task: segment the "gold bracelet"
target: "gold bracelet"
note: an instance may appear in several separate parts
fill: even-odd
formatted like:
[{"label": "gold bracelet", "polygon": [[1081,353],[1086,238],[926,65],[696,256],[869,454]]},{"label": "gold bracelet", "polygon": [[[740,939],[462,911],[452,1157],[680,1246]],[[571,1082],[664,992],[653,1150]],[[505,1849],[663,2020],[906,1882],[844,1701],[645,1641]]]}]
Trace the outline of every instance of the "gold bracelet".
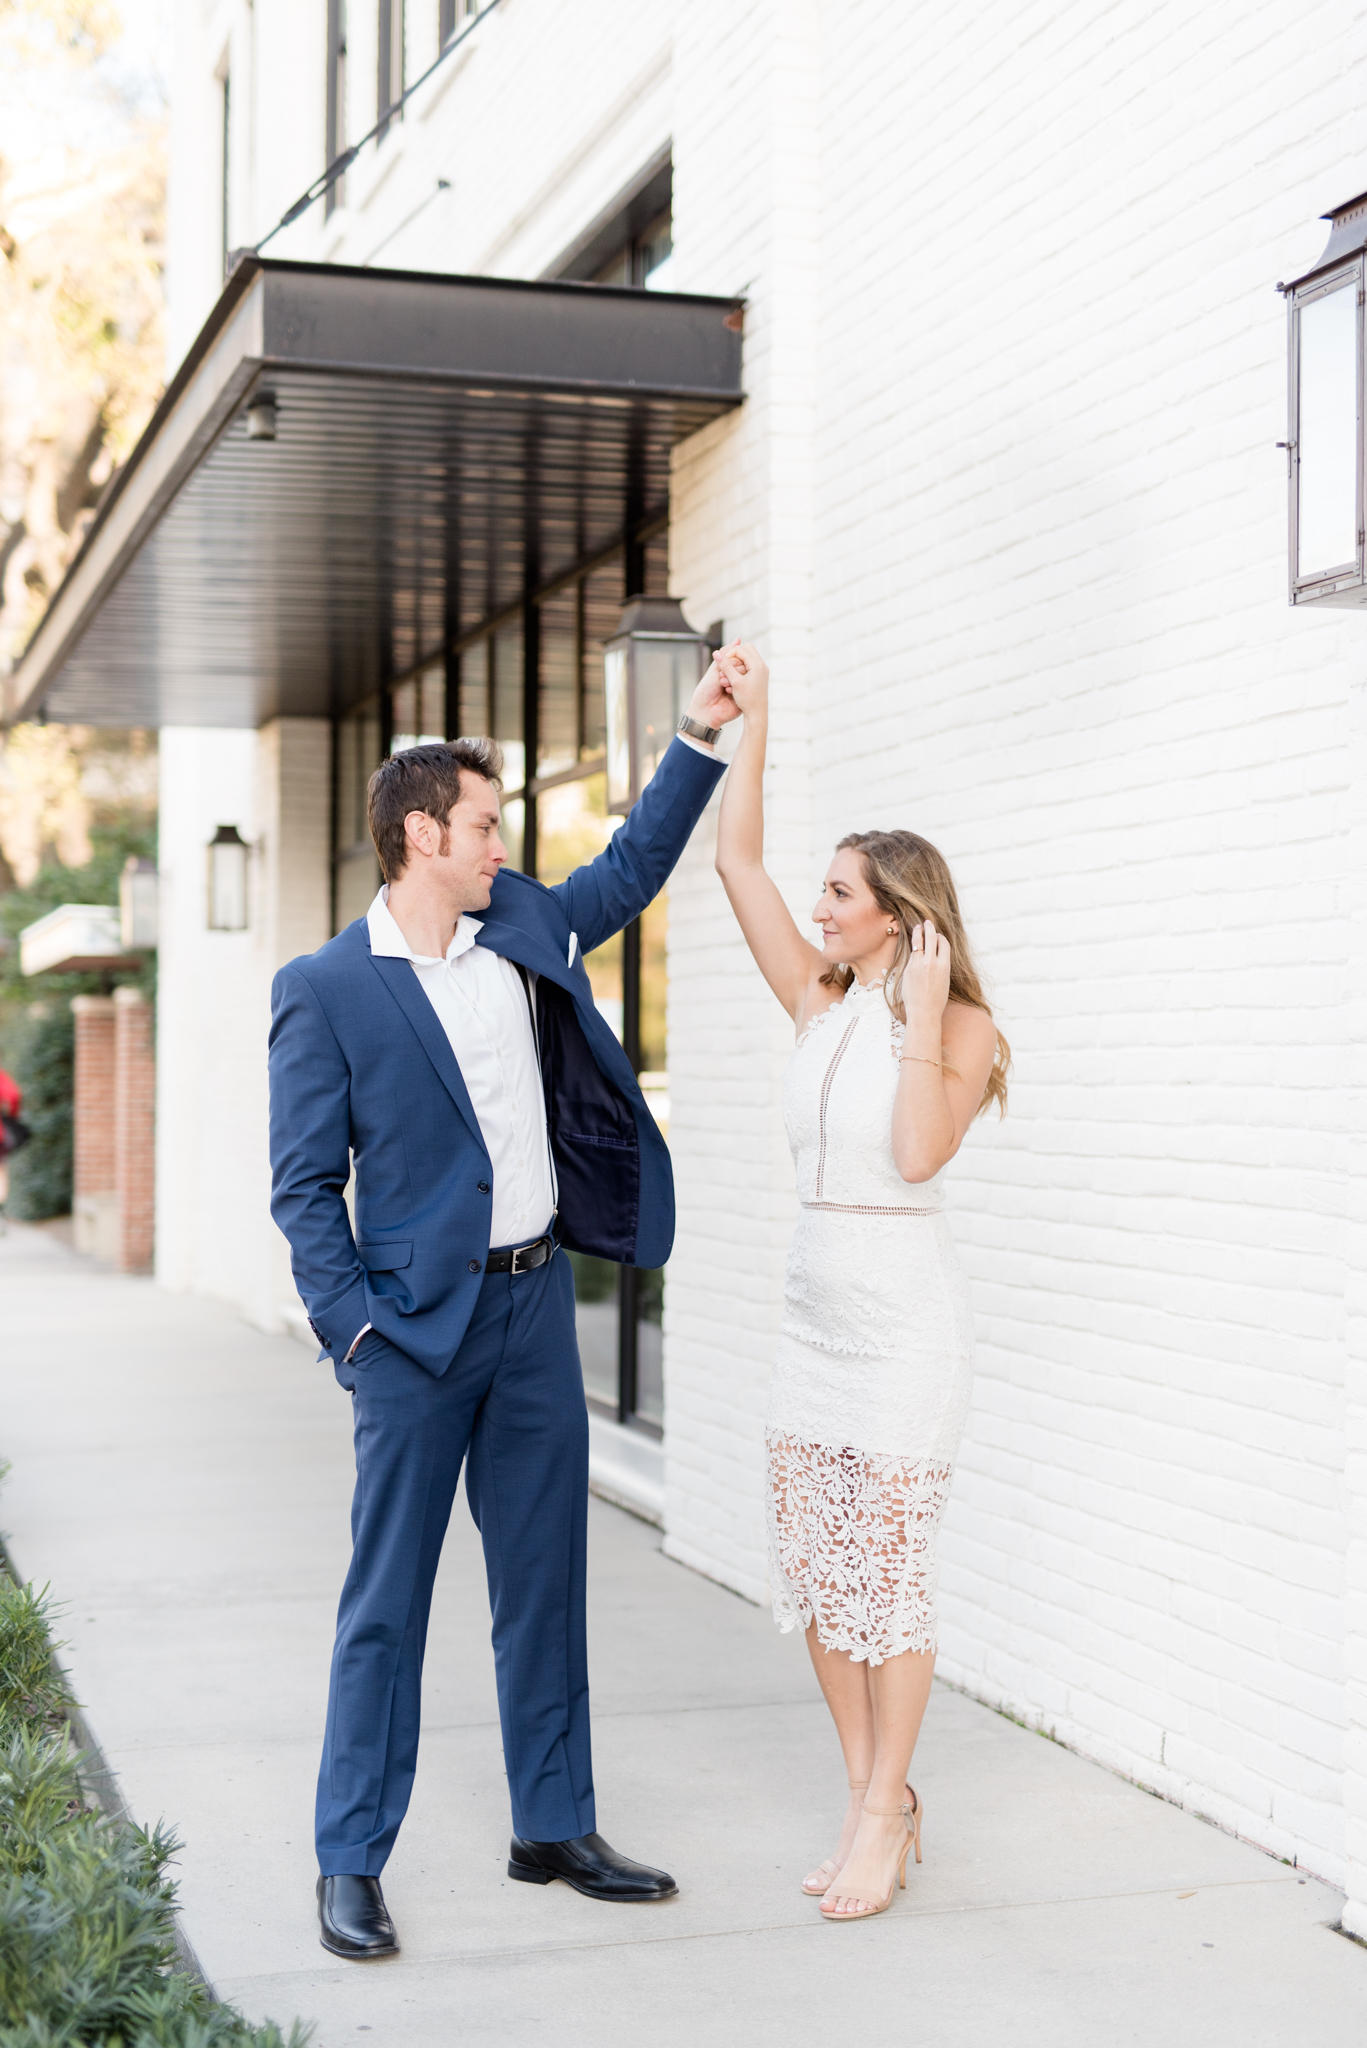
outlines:
[{"label": "gold bracelet", "polygon": [[943,1062],[931,1059],[927,1056],[909,1055],[904,1054],[899,1057],[899,1064],[908,1060],[912,1060],[942,1068]]}]

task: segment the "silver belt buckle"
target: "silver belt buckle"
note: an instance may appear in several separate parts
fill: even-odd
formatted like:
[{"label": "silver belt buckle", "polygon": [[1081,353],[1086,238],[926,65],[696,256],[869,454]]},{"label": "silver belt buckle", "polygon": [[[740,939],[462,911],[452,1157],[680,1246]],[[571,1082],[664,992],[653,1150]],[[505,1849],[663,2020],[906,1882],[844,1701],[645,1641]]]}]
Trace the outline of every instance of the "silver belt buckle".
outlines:
[{"label": "silver belt buckle", "polygon": [[533,1244],[523,1247],[515,1248],[512,1255],[512,1263],[511,1270],[514,1275],[526,1270],[535,1270],[529,1266],[524,1267],[519,1262],[524,1252],[529,1253],[536,1249],[545,1240],[537,1240]]}]

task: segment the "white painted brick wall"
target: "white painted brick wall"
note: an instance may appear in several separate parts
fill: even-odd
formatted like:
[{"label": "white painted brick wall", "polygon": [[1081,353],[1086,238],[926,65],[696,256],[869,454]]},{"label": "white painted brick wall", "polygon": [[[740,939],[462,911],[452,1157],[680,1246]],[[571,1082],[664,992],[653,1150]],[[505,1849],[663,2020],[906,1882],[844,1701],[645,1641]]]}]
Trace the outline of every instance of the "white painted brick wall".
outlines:
[{"label": "white painted brick wall", "polygon": [[[807,741],[812,833],[786,840],[779,755],[775,857],[794,901],[811,891],[828,847],[855,825],[912,823],[949,853],[1018,1064],[1009,1122],[976,1130],[955,1178],[955,1225],[975,1286],[980,1346],[978,1396],[945,1534],[943,1672],[1085,1751],[1331,1877],[1343,1879],[1344,1424],[1347,1122],[1347,716],[1361,627],[1289,613],[1285,599],[1284,323],[1272,284],[1318,254],[1317,213],[1367,183],[1350,116],[1364,83],[1353,8],[1330,6],[1295,24],[1274,11],[1126,6],[1067,11],[989,6],[968,37],[953,13],[875,6],[822,16],[811,154],[821,179],[804,237],[818,277],[811,607],[781,600],[764,571],[793,500],[773,479],[804,430],[768,354],[791,272],[778,261],[769,135],[777,60],[765,9],[694,10],[712,130],[690,124],[681,28],[675,94],[680,268],[706,289],[748,284],[747,416],[681,452],[674,522],[675,581],[774,648],[779,727],[799,724],[779,635],[810,619],[810,646],[788,656],[813,692]],[[682,1226],[669,1312],[670,1542],[679,1554],[748,1591],[764,1570],[751,1503],[764,1377],[751,1348],[774,1333],[787,1179],[776,1185],[777,1014],[738,960],[700,847],[675,895],[671,1015]],[[722,206],[689,184],[690,152],[734,132]]]},{"label": "white painted brick wall", "polygon": [[[804,918],[831,842],[856,824],[913,823],[945,847],[1017,1061],[1010,1119],[975,1130],[954,1180],[954,1223],[974,1285],[980,1345],[977,1397],[945,1534],[943,1671],[978,1694],[1330,1878],[1349,1878],[1367,1928],[1367,1438],[1361,1169],[1350,1155],[1362,1080],[1362,626],[1285,606],[1284,316],[1271,286],[1318,255],[1317,213],[1367,185],[1360,121],[1365,69],[1357,4],[1021,3],[816,8],[809,0],[602,0],[570,12],[543,0],[507,0],[445,84],[349,183],[346,209],[279,238],[278,253],[362,260],[444,174],[453,185],[383,260],[535,276],[671,135],[678,276],[681,288],[747,292],[746,408],[678,453],[671,572],[693,618],[762,637],[776,668],[769,853],[783,889]],[[671,890],[671,1069],[680,1230],[667,1303],[668,1541],[674,1554],[755,1597],[762,1589],[760,1431],[793,1200],[778,1103],[788,1032],[730,926],[703,827]],[[318,169],[307,120],[257,123],[256,233]],[[257,0],[257,59],[275,91],[319,11],[303,0]]]}]

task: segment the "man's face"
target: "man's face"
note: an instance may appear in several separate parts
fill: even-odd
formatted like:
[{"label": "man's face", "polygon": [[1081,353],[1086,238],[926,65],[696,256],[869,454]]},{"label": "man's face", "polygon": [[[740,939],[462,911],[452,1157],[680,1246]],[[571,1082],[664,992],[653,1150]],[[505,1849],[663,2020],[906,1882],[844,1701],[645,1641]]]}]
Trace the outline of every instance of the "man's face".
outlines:
[{"label": "man's face", "polygon": [[460,799],[450,808],[444,828],[425,813],[410,812],[404,823],[410,849],[409,868],[429,865],[429,874],[444,900],[460,912],[477,913],[488,908],[493,880],[509,855],[499,835],[500,811],[497,793],[485,779],[465,769],[460,770]]}]

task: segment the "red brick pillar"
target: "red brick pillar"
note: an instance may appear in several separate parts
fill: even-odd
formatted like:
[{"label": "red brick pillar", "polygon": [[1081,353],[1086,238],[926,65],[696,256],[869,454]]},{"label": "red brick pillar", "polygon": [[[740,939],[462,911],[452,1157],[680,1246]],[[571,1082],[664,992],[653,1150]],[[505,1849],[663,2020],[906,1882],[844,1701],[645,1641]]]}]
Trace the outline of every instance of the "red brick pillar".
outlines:
[{"label": "red brick pillar", "polygon": [[151,1011],[140,990],[123,986],[115,992],[114,1161],[119,1217],[119,1239],[115,1262],[123,1271],[143,1271],[150,1267],[153,1258],[155,1170],[154,1141],[155,1075]]},{"label": "red brick pillar", "polygon": [[116,1257],[117,1209],[115,1156],[115,1005],[109,997],[79,996],[71,1000],[75,1026],[73,1236],[77,1250],[111,1262]]}]

